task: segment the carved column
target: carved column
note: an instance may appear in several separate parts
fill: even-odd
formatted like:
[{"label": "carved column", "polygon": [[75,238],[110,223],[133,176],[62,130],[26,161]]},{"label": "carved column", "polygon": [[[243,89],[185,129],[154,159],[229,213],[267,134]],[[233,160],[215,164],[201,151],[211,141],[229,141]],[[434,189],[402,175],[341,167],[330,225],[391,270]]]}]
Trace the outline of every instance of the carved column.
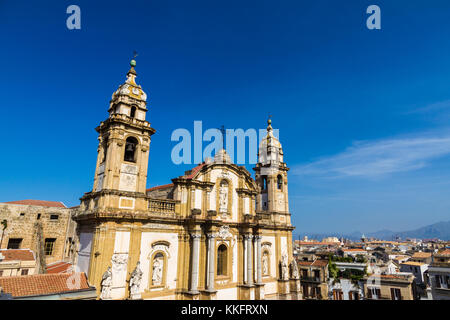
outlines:
[{"label": "carved column", "polygon": [[260,235],[256,235],[258,236],[255,236],[256,247],[257,259],[256,263],[257,265],[257,277],[256,282],[257,284],[261,284],[262,282],[262,267],[261,262],[262,264],[261,247],[261,241],[262,237]]},{"label": "carved column", "polygon": [[243,238],[243,250],[244,256],[243,254],[244,259],[243,277],[244,283],[247,284],[247,235],[244,235]]},{"label": "carved column", "polygon": [[192,264],[191,283],[191,287],[190,291],[193,293],[197,293],[198,282],[199,254],[199,243],[201,235],[196,233],[192,233],[191,236],[193,240],[192,255]]},{"label": "carved column", "polygon": [[214,241],[215,235],[211,233],[211,234],[206,235],[208,236],[208,265],[207,290],[212,291],[214,290],[214,283],[215,265],[214,252],[215,254]]},{"label": "carved column", "polygon": [[249,285],[253,285],[252,264],[252,241],[253,235],[249,234],[248,236],[247,234],[247,284]]}]

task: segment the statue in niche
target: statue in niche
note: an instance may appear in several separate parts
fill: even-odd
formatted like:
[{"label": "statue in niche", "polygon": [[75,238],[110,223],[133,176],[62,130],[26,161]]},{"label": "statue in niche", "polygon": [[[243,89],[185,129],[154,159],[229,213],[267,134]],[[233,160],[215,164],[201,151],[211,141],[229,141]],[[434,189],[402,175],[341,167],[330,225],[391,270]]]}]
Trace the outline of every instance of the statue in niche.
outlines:
[{"label": "statue in niche", "polygon": [[219,212],[223,213],[227,213],[228,209],[228,183],[224,180],[220,183],[219,194]]},{"label": "statue in niche", "polygon": [[152,270],[153,268],[152,275],[152,284],[155,285],[161,285],[162,281],[163,269],[163,255],[159,253],[154,257],[153,263]]},{"label": "statue in niche", "polygon": [[285,253],[283,253],[281,261],[281,279],[284,280],[288,280],[289,278],[289,271],[287,254]]},{"label": "statue in niche", "polygon": [[108,267],[104,274],[103,273],[101,284],[101,290],[100,299],[103,300],[111,299],[111,294],[112,276],[111,267]]},{"label": "statue in niche", "polygon": [[268,253],[266,252],[264,252],[262,260],[262,274],[264,275],[268,275]]},{"label": "statue in niche", "polygon": [[299,275],[299,273],[297,263],[295,259],[294,258],[291,262],[291,278],[296,279],[296,280],[300,278]]},{"label": "statue in niche", "polygon": [[130,292],[132,296],[135,296],[139,294],[140,285],[143,273],[140,268],[140,263],[138,260],[136,267],[132,273],[131,272],[130,283]]}]

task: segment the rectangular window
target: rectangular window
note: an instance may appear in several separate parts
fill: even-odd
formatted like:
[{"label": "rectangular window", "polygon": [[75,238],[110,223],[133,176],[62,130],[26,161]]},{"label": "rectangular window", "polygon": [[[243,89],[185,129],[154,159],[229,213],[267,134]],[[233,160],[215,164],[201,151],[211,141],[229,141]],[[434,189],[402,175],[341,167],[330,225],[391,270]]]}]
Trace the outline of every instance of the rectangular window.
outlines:
[{"label": "rectangular window", "polygon": [[58,220],[59,219],[59,215],[55,214],[51,214],[53,215],[50,215],[50,220]]},{"label": "rectangular window", "polygon": [[381,290],[378,288],[368,288],[368,294],[369,298],[374,299],[375,299],[375,300],[380,298],[381,294]]},{"label": "rectangular window", "polygon": [[20,249],[22,241],[22,238],[10,238],[8,242],[7,249]]},{"label": "rectangular window", "polygon": [[342,290],[338,289],[334,289],[333,292],[333,296],[334,300],[343,300],[343,294]]},{"label": "rectangular window", "polygon": [[436,287],[439,288],[441,288],[441,284],[440,275],[436,275],[435,278]]},{"label": "rectangular window", "polygon": [[53,253],[54,246],[56,239],[54,238],[46,238],[45,241],[44,245],[44,249],[45,255],[52,255]]},{"label": "rectangular window", "polygon": [[38,215],[37,213],[37,220],[40,220],[41,216],[40,212]]},{"label": "rectangular window", "polygon": [[391,299],[394,300],[401,300],[401,293],[400,289],[396,288],[391,288]]},{"label": "rectangular window", "polygon": [[3,270],[0,270],[0,277],[3,276]]},{"label": "rectangular window", "polygon": [[318,270],[314,270],[314,277],[316,281],[318,281],[320,277],[320,271]]},{"label": "rectangular window", "polygon": [[22,269],[21,271],[21,275],[28,275],[28,269]]},{"label": "rectangular window", "polygon": [[25,217],[25,213],[20,213],[20,218],[24,218]]}]

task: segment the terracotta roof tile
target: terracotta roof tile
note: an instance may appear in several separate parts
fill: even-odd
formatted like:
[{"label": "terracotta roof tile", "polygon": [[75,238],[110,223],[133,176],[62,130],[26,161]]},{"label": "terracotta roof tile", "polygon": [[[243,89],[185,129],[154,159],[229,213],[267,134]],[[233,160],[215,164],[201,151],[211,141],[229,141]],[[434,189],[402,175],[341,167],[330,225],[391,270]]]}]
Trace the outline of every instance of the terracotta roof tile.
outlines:
[{"label": "terracotta roof tile", "polygon": [[438,254],[443,255],[450,255],[450,249],[445,249],[444,251],[438,252]]},{"label": "terracotta roof tile", "polygon": [[318,260],[320,259],[313,261],[297,261],[299,266],[312,266],[323,267],[327,265],[328,263],[328,261],[326,260]]},{"label": "terracotta roof tile", "polygon": [[428,252],[415,252],[412,257],[413,258],[427,258],[431,257],[432,253]]},{"label": "terracotta roof tile", "polygon": [[295,243],[295,244],[300,245],[332,245],[336,246],[341,244],[337,242],[328,242],[310,241],[300,241],[296,240]]},{"label": "terracotta roof tile", "polygon": [[204,165],[205,167],[206,163],[202,163],[192,169],[190,174],[188,175],[184,175],[183,177],[188,179],[192,179],[203,167]]},{"label": "terracotta roof tile", "polygon": [[27,249],[1,249],[0,252],[2,254],[4,258],[2,261],[12,261],[16,260],[25,261],[34,261],[35,259],[34,254],[31,250]]},{"label": "terracotta roof tile", "polygon": [[[54,294],[66,292],[74,292],[76,291],[90,288],[84,273],[78,273],[70,274],[64,273],[66,274],[41,274],[24,276],[0,277],[0,287],[2,287],[4,292],[10,294],[14,297],[19,297]],[[76,280],[72,281],[72,275],[79,278],[79,286]]]},{"label": "terracotta roof tile", "polygon": [[174,186],[173,182],[172,184],[168,184],[152,187],[146,190],[146,192],[153,191],[155,190],[168,188]]},{"label": "terracotta roof tile", "polygon": [[26,199],[28,200],[23,200],[4,202],[5,203],[10,204],[29,205],[39,206],[48,207],[55,207],[66,208],[66,207],[62,202],[52,201],[34,200]]},{"label": "terracotta roof tile", "polygon": [[65,262],[64,262],[60,261],[62,262],[58,262],[51,264],[47,265],[46,271],[47,269],[47,274],[51,274],[66,273],[71,273],[72,271],[72,264]]}]

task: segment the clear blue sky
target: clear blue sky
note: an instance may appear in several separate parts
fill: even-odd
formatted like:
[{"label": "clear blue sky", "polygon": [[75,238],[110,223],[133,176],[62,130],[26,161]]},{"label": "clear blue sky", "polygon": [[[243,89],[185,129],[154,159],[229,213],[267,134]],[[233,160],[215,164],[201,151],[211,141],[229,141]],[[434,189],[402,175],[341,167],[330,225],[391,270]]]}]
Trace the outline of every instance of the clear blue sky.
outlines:
[{"label": "clear blue sky", "polygon": [[[171,132],[177,128],[193,129],[193,120],[202,120],[205,128],[214,128],[223,124],[228,128],[264,128],[268,113],[273,114],[273,126],[279,129],[289,173],[290,207],[297,232],[350,232],[356,230],[367,232],[387,228],[401,231],[450,218],[450,1],[342,1],[137,1],[41,1],[37,2],[4,0],[0,2],[1,138],[0,202],[24,199],[59,200],[70,206],[77,205],[82,194],[91,190],[96,161],[97,135],[94,129],[106,117],[110,96],[124,80],[133,50],[138,51],[137,65],[138,81],[151,98],[147,118],[158,131],[153,137],[150,154],[148,187],[167,183],[188,168],[171,164],[170,153],[174,143],[170,141]],[[371,31],[366,28],[366,9],[371,3],[381,6],[382,30]],[[81,7],[81,30],[67,30],[66,25],[66,7],[75,3]]]}]

